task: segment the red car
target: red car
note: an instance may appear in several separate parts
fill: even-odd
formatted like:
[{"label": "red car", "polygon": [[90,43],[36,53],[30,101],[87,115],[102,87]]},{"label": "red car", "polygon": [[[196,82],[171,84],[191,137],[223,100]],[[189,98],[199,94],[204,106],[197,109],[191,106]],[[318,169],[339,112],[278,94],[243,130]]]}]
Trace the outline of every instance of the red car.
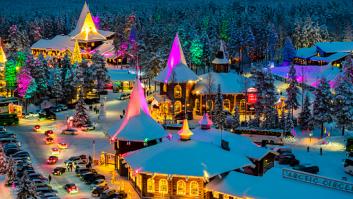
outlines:
[{"label": "red car", "polygon": [[52,137],[54,134],[53,130],[49,130],[45,131],[44,135],[45,133],[45,136],[50,137]]},{"label": "red car", "polygon": [[40,125],[36,125],[33,127],[33,131],[38,132],[40,129]]},{"label": "red car", "polygon": [[56,156],[49,156],[48,160],[47,161],[48,164],[54,164],[58,161],[58,157]]},{"label": "red car", "polygon": [[71,183],[70,184],[66,184],[64,187],[64,188],[68,193],[72,194],[73,193],[77,193],[78,192],[78,188],[75,184]]},{"label": "red car", "polygon": [[46,137],[44,140],[45,144],[49,145],[54,143],[54,139],[51,137]]}]

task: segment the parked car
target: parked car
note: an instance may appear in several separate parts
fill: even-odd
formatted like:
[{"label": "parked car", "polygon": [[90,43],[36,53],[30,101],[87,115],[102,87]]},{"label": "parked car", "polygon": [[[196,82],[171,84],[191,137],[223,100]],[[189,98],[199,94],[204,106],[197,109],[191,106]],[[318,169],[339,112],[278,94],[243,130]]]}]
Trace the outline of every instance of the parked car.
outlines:
[{"label": "parked car", "polygon": [[47,163],[50,164],[54,164],[58,161],[58,157],[56,156],[49,156],[48,160],[47,158]]},{"label": "parked car", "polygon": [[78,191],[78,187],[73,183],[68,184],[64,185],[64,189],[69,193],[71,194],[79,192]]},{"label": "parked car", "polygon": [[16,138],[16,134],[8,132],[3,132],[5,133],[0,134],[0,138]]},{"label": "parked car", "polygon": [[53,130],[46,130],[44,134],[46,135],[44,136],[51,137],[55,134],[54,133]]},{"label": "parked car", "polygon": [[27,113],[23,113],[23,117],[27,119],[32,118],[38,117],[39,115],[39,113],[35,112],[29,112]]},{"label": "parked car", "polygon": [[18,152],[20,149],[16,147],[17,148],[9,148],[5,150],[4,151],[4,152],[6,156],[10,156]]},{"label": "parked car", "polygon": [[97,187],[93,189],[91,193],[92,195],[92,197],[100,197],[103,192],[109,189],[109,187],[107,186],[100,186],[102,187]]},{"label": "parked car", "polygon": [[97,173],[96,170],[87,168],[83,168],[77,167],[75,170],[76,176],[80,176],[88,173]]},{"label": "parked car", "polygon": [[118,93],[118,95],[117,99],[120,100],[124,100],[129,99],[130,95],[130,93]]},{"label": "parked car", "polygon": [[87,163],[88,161],[87,156],[83,154],[79,156],[73,156],[63,162],[66,164],[71,163],[75,164],[73,163],[77,162],[83,162]]},{"label": "parked car", "polygon": [[294,166],[299,164],[299,160],[297,160],[293,154],[281,154],[283,155],[279,155],[278,158],[278,163],[281,164],[289,164],[290,166]]},{"label": "parked car", "polygon": [[30,157],[30,155],[27,151],[23,151],[21,150],[15,153],[11,156],[12,158],[19,157]]},{"label": "parked car", "polygon": [[65,111],[69,109],[68,108],[66,105],[62,104],[57,104],[59,105],[55,106],[61,109],[61,111]]},{"label": "parked car", "polygon": [[64,167],[58,167],[54,168],[54,169],[52,173],[53,175],[60,176],[66,172],[66,168]]},{"label": "parked car", "polygon": [[62,134],[67,135],[77,135],[78,131],[75,129],[64,129],[62,132]]},{"label": "parked car", "polygon": [[81,128],[81,130],[86,131],[95,130],[95,126],[92,122],[88,122],[88,123],[83,125]]},{"label": "parked car", "polygon": [[108,189],[108,190],[103,191],[101,194],[100,198],[103,199],[107,199],[112,196],[116,193],[116,190],[112,189]]},{"label": "parked car", "polygon": [[42,109],[39,113],[39,114],[38,118],[41,119],[56,120],[56,114],[50,110],[48,109],[44,109],[43,111]]},{"label": "parked car", "polygon": [[44,140],[45,144],[49,145],[54,143],[54,138],[50,137],[46,137]]},{"label": "parked car", "polygon": [[319,171],[319,167],[314,165],[306,164],[300,164],[302,165],[297,165],[292,168],[295,170],[297,170],[310,173],[315,174],[317,174]]},{"label": "parked car", "polygon": [[83,175],[86,177],[83,177],[83,181],[87,184],[90,185],[99,179],[104,179],[105,181],[105,176],[100,174],[89,173],[94,175]]},{"label": "parked car", "polygon": [[4,126],[0,126],[0,131],[6,132],[6,128]]},{"label": "parked car", "polygon": [[62,143],[58,143],[58,148],[61,149],[67,149],[68,148],[68,144],[64,143],[60,142]]}]

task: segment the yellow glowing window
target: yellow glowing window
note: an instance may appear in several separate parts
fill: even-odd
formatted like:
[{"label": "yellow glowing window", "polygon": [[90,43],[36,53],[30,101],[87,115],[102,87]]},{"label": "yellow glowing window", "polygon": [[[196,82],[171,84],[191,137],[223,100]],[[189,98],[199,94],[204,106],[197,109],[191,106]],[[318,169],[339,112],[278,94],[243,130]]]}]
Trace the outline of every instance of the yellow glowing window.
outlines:
[{"label": "yellow glowing window", "polygon": [[186,183],[182,180],[178,180],[177,183],[177,195],[185,195],[186,193]]},{"label": "yellow glowing window", "polygon": [[199,99],[195,99],[195,110],[200,110],[200,104]]},{"label": "yellow glowing window", "polygon": [[141,189],[142,187],[142,176],[138,174],[136,177],[137,178],[136,182],[137,181],[136,183],[139,188]]},{"label": "yellow glowing window", "polygon": [[167,84],[163,84],[163,92],[167,92]]},{"label": "yellow glowing window", "polygon": [[167,194],[168,192],[168,181],[165,179],[160,179],[159,182],[159,193],[163,194]]},{"label": "yellow glowing window", "polygon": [[246,104],[245,99],[242,99],[240,102],[240,109],[241,111],[245,111],[246,108]]},{"label": "yellow glowing window", "polygon": [[182,89],[180,85],[176,85],[174,88],[174,97],[177,98],[181,98],[182,96]]},{"label": "yellow glowing window", "polygon": [[229,99],[225,99],[223,102],[223,109],[229,111],[230,111],[230,100]]},{"label": "yellow glowing window", "polygon": [[211,100],[207,100],[206,105],[206,110],[208,111],[212,111],[213,109],[213,101]]},{"label": "yellow glowing window", "polygon": [[180,101],[176,101],[174,104],[174,110],[175,114],[177,114],[181,112],[182,110],[182,105]]},{"label": "yellow glowing window", "polygon": [[193,196],[198,196],[199,194],[199,184],[195,181],[191,181],[190,184],[190,195]]},{"label": "yellow glowing window", "polygon": [[150,177],[147,181],[147,192],[150,193],[154,193],[154,180],[151,178]]}]

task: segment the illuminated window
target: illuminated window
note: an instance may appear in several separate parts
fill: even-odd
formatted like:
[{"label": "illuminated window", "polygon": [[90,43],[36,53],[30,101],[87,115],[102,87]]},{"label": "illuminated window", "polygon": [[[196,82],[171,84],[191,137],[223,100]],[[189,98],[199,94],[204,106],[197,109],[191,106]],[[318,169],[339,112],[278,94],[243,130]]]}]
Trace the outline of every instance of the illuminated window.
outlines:
[{"label": "illuminated window", "polygon": [[167,92],[167,84],[163,84],[163,92]]},{"label": "illuminated window", "polygon": [[165,179],[160,179],[159,182],[159,193],[163,194],[167,194],[168,192],[168,181]]},{"label": "illuminated window", "polygon": [[199,110],[200,108],[200,104],[199,99],[195,99],[195,110]]},{"label": "illuminated window", "polygon": [[174,104],[174,110],[175,114],[177,114],[181,112],[182,110],[182,105],[180,101],[176,101]]},{"label": "illuminated window", "polygon": [[142,186],[142,177],[139,173],[136,177],[136,181],[137,187],[139,187],[141,190]]},{"label": "illuminated window", "polygon": [[213,109],[213,101],[211,100],[207,100],[206,105],[206,111],[212,111]]},{"label": "illuminated window", "polygon": [[240,111],[245,111],[246,105],[245,99],[242,99],[240,102]]},{"label": "illuminated window", "polygon": [[214,198],[218,199],[219,197],[219,193],[218,192],[214,192],[212,193],[213,197]]},{"label": "illuminated window", "polygon": [[229,111],[230,111],[230,100],[229,99],[225,99],[223,102],[223,109]]},{"label": "illuminated window", "polygon": [[181,98],[182,96],[182,89],[180,85],[176,85],[174,88],[174,97],[177,98]]},{"label": "illuminated window", "polygon": [[198,196],[199,194],[199,186],[197,182],[195,181],[191,181],[190,184],[190,195],[193,196]]},{"label": "illuminated window", "polygon": [[183,180],[179,180],[178,182],[177,180],[177,195],[185,195],[186,193],[186,184]]},{"label": "illuminated window", "polygon": [[151,178],[150,177],[147,181],[147,192],[149,193],[153,193],[155,191],[154,188],[154,180]]}]

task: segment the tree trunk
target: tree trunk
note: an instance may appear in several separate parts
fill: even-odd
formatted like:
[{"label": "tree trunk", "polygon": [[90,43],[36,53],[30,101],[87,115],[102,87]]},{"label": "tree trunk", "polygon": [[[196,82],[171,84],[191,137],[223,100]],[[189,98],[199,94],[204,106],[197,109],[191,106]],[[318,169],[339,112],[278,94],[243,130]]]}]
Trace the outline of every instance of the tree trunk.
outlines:
[{"label": "tree trunk", "polygon": [[322,122],[321,125],[321,133],[320,137],[323,138],[324,128],[324,122]]},{"label": "tree trunk", "polygon": [[344,136],[345,132],[345,125],[343,125],[342,128],[342,136]]}]

